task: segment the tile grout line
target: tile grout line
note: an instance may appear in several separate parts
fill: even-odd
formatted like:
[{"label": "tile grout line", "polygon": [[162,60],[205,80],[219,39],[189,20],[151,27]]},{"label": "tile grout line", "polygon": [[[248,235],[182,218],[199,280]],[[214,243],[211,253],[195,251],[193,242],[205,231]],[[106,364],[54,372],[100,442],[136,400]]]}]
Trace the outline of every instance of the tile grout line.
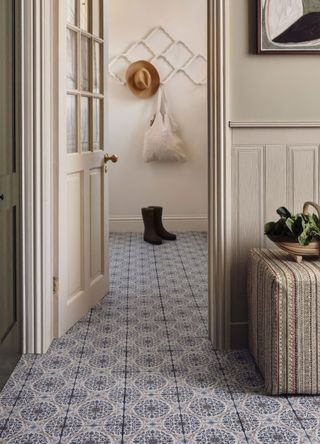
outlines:
[{"label": "tile grout line", "polygon": [[[131,443],[136,442],[164,442],[185,443],[221,440],[254,444],[258,440],[270,439],[275,443],[288,433],[288,441],[306,443],[318,442],[316,436],[317,428],[313,414],[314,405],[295,403],[293,397],[286,395],[279,400],[280,410],[272,411],[265,424],[263,411],[257,411],[256,404],[246,406],[246,400],[257,394],[267,398],[262,389],[248,390],[242,380],[234,379],[232,368],[239,365],[233,360],[229,362],[229,352],[216,351],[209,342],[207,331],[206,305],[206,237],[201,232],[180,233],[177,243],[167,242],[162,248],[147,246],[138,234],[132,233],[112,237],[111,241],[116,247],[110,257],[110,293],[100,309],[93,309],[80,323],[80,329],[76,329],[74,339],[64,341],[43,360],[33,354],[23,361],[22,371],[18,371],[3,397],[2,420],[0,424],[0,442],[44,441],[59,444],[74,441]],[[47,386],[40,381],[51,373],[65,381],[62,406],[55,395],[62,386],[54,388],[49,398],[61,411],[50,415],[37,424],[20,411],[32,409],[35,402],[47,399]],[[210,378],[199,385],[187,380],[183,372],[190,369],[183,356],[192,352],[210,357],[210,361],[200,368],[200,373],[208,371],[214,375],[214,384],[222,390],[210,392]],[[189,407],[192,400],[208,395],[213,400],[221,398],[225,405],[225,409],[217,421],[212,417],[201,416],[199,425],[193,424],[193,417],[199,415]],[[107,365],[111,383],[104,384],[102,399],[108,399],[113,411],[102,409],[97,405],[102,393],[92,389],[105,378],[105,370],[96,370],[96,365],[90,360],[90,354],[110,353],[118,359]],[[143,405],[145,398],[154,403],[163,398],[170,409],[163,416],[152,420],[134,406]],[[135,358],[146,354],[165,353],[165,359],[150,367]],[[61,354],[63,349],[63,356],[76,352],[76,358],[62,366],[62,373],[51,358]],[[163,375],[162,381],[153,380],[150,387],[145,384],[147,376],[154,373]],[[82,415],[78,407],[88,403],[87,394],[94,401]],[[237,372],[241,378],[247,377],[248,364]],[[228,431],[231,435],[216,435],[215,429]],[[131,386],[137,387],[138,391],[131,400]],[[86,380],[89,375],[94,376],[94,381],[87,386]],[[131,383],[131,373],[139,373],[139,384],[134,375]],[[167,385],[171,389],[168,393],[163,389]],[[146,328],[139,327],[141,322],[146,323]],[[82,381],[82,371],[88,369]],[[155,322],[159,325],[156,330],[152,327]],[[74,414],[79,422],[73,423]],[[192,412],[189,425],[189,408]],[[130,240],[130,265],[128,266]],[[193,389],[185,392],[185,386]],[[146,339],[154,336],[153,342]],[[95,350],[91,352],[91,341]],[[138,348],[131,351],[131,345]],[[71,375],[68,369],[72,363]],[[97,421],[99,411],[102,415]],[[285,411],[285,417],[279,415]],[[78,396],[78,390],[83,386]]]},{"label": "tile grout line", "polygon": [[[293,406],[288,397],[289,396],[285,396],[286,400],[287,400],[289,405],[297,420],[298,421],[301,428],[304,431],[307,438],[310,443],[312,443],[311,439],[308,433],[299,417],[296,412]],[[194,238],[198,243],[198,241],[194,233],[192,233]]]},{"label": "tile grout line", "polygon": [[175,383],[176,393],[180,418],[182,434],[183,436],[183,443],[187,444],[185,433],[181,407],[180,396],[179,392],[176,372],[174,362],[173,355],[170,338],[166,317],[165,312],[163,301],[161,289],[159,276],[157,267],[157,263],[155,249],[153,245],[153,252],[155,268],[156,277],[158,286],[158,292],[160,300],[161,308],[165,324],[166,333],[168,344],[168,348],[169,350],[173,374]]},{"label": "tile grout line", "polygon": [[204,319],[199,306],[198,302],[191,285],[190,280],[185,267],[179,248],[178,243],[176,243],[176,248],[181,265],[182,265],[183,271],[189,286],[190,292],[195,303],[195,305],[197,309],[201,320],[205,327],[206,331],[208,331],[208,327],[207,324]]},{"label": "tile grout line", "polygon": [[226,375],[217,352],[213,347],[213,346],[210,341],[212,350],[214,351],[217,360],[219,365],[220,370],[222,374],[228,390],[232,400],[235,410],[237,416],[239,421],[247,443],[249,443],[249,442],[246,431],[237,406],[231,389]]},{"label": "tile grout line", "polygon": [[17,396],[8,415],[0,432],[0,439],[2,436],[3,432],[4,432],[13,413],[14,408],[15,408],[20,397],[24,389],[29,378],[36,361],[38,356],[36,354],[35,356],[24,381],[22,387],[21,387]]},{"label": "tile grout line", "polygon": [[[221,363],[219,356],[217,352],[214,348],[211,342],[212,341],[209,341],[212,349],[215,355],[218,362],[219,368],[223,377],[230,395],[234,406],[235,411],[237,415],[239,421],[247,443],[249,443],[248,437],[239,412],[230,386],[224,370]],[[195,301],[196,301],[196,299],[188,276],[182,259],[180,255],[183,268],[184,269],[186,278],[188,282],[191,293]],[[199,245],[198,241],[194,234],[194,232],[192,232],[192,234],[197,243],[197,245]],[[199,312],[200,316],[201,318],[201,312],[200,314]]]},{"label": "tile grout line", "polygon": [[[290,407],[300,425],[302,430],[304,431],[307,438],[310,443],[312,443],[311,439],[308,433],[299,417],[296,412],[293,406],[288,397],[289,396],[285,396],[286,401],[287,400]],[[192,234],[198,244],[198,240],[194,233],[192,233]],[[202,251],[204,250],[201,247]],[[206,254],[204,253],[203,253],[204,255]],[[217,358],[218,360],[220,359],[218,358]]]},{"label": "tile grout line", "polygon": [[286,397],[285,397],[294,414],[302,429],[304,431],[307,438],[310,443],[312,444],[311,438],[310,437],[308,433],[298,415],[296,412],[296,411],[288,397],[287,395]]},{"label": "tile grout line", "polygon": [[68,404],[67,409],[64,420],[61,430],[59,440],[59,444],[63,443],[62,442],[63,435],[66,425],[70,409],[73,396],[74,396],[75,387],[78,377],[82,360],[84,352],[84,348],[86,343],[87,338],[91,322],[92,315],[93,309],[90,309],[90,313],[87,325],[86,333],[84,339],[83,338],[83,343],[80,355],[77,369],[71,393]]},{"label": "tile grout line", "polygon": [[123,407],[122,423],[121,430],[121,444],[124,444],[125,428],[126,404],[127,387],[128,365],[128,348],[129,326],[129,293],[130,271],[131,255],[132,237],[132,233],[130,233],[129,244],[128,266],[127,271],[127,278],[126,301],[126,327],[125,350],[125,358],[124,381]]}]

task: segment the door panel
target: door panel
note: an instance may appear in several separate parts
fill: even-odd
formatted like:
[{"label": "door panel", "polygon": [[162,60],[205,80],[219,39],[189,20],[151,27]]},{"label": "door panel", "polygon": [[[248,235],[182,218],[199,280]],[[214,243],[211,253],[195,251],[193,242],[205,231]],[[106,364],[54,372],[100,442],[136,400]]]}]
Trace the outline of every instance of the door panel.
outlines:
[{"label": "door panel", "polygon": [[105,222],[107,217],[106,194],[106,177],[104,165],[105,135],[103,129],[105,124],[104,75],[103,63],[105,47],[105,39],[101,37],[103,28],[103,1],[82,0],[72,1],[59,0],[57,4],[59,8],[59,155],[58,167],[59,173],[58,276],[59,283],[58,306],[58,335],[62,334],[78,320],[107,293],[108,276],[107,241]]},{"label": "door panel", "polygon": [[83,278],[84,274],[84,268],[83,253],[84,247],[83,243],[84,239],[83,226],[83,184],[82,173],[74,173],[69,175],[68,174],[67,183],[67,202],[68,212],[67,216],[68,230],[68,243],[67,247],[68,255],[68,263],[73,265],[69,269],[68,301],[84,290]]},{"label": "door panel", "polygon": [[15,53],[14,2],[10,0],[1,0],[0,5],[0,52],[2,59],[0,66],[0,132],[1,136],[0,145],[0,280],[1,286],[0,297],[0,388],[2,387],[13,369],[21,354],[22,347],[21,330],[20,262],[20,212],[19,189],[19,159],[17,145],[15,105],[15,71],[14,67]]},{"label": "door panel", "polygon": [[100,276],[103,274],[103,257],[102,253],[103,237],[103,215],[101,210],[103,207],[103,180],[101,168],[97,169],[92,169],[90,172],[90,243],[91,247],[90,251],[91,269],[91,285]]}]

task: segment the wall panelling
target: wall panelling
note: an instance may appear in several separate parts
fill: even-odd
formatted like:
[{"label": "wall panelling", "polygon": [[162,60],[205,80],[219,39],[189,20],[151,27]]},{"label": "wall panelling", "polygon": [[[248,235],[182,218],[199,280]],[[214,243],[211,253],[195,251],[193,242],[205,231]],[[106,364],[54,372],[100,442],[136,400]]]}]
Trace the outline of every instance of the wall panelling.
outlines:
[{"label": "wall panelling", "polygon": [[320,128],[301,128],[297,127],[281,128],[271,126],[267,128],[246,127],[232,128],[232,199],[233,229],[231,319],[231,337],[233,346],[238,348],[247,346],[247,306],[246,287],[248,250],[253,247],[273,247],[272,243],[267,240],[263,233],[264,222],[277,218],[276,209],[280,206],[284,205],[295,212],[301,211],[303,203],[308,200],[318,201],[319,191],[319,164]]}]

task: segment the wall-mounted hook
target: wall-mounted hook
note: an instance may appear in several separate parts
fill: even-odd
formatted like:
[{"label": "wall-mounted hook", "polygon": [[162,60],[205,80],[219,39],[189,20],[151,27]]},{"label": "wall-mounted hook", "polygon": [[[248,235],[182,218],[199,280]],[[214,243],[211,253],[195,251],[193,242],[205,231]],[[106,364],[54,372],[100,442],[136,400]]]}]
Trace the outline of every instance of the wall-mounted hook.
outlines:
[{"label": "wall-mounted hook", "polygon": [[[157,66],[157,61],[162,59],[166,64],[169,70],[165,78],[161,80],[161,84],[165,84],[171,80],[176,74],[180,73],[186,76],[194,85],[201,86],[206,84],[207,82],[206,78],[195,78],[191,67],[198,63],[207,63],[207,59],[201,54],[196,54],[189,48],[187,44],[180,40],[175,40],[161,25],[150,30],[145,37],[134,42],[122,53],[112,59],[109,65],[109,75],[118,81],[123,85],[126,85],[126,81],[116,69],[117,64],[124,61],[128,67],[131,63],[135,62],[134,57],[134,52],[141,44],[150,56],[145,60]],[[175,50],[175,49],[180,46],[185,50],[186,56],[186,60],[181,65],[175,65],[171,56],[169,60],[170,53]],[[153,46],[151,48],[151,39],[153,39],[158,35],[167,40],[167,44],[163,48],[156,51]]]}]

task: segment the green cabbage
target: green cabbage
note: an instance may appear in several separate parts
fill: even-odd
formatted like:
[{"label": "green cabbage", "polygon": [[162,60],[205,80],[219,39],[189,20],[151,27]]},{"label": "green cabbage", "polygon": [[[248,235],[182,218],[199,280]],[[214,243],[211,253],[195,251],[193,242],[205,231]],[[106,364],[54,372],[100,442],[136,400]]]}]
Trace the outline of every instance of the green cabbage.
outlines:
[{"label": "green cabbage", "polygon": [[287,237],[298,241],[300,245],[308,245],[313,240],[320,240],[320,224],[318,216],[315,214],[308,214],[298,213],[294,215],[290,213],[288,209],[284,207],[281,207],[276,210],[280,217],[279,221],[266,223],[264,227],[265,234],[275,236]]}]

